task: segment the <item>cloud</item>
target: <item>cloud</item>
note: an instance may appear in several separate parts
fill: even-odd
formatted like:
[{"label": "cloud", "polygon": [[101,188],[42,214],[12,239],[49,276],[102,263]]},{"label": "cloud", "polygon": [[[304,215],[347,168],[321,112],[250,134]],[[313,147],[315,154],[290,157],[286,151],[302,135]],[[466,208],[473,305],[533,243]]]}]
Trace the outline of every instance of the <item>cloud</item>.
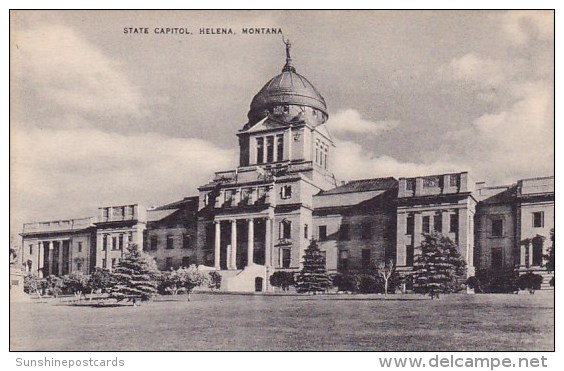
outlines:
[{"label": "cloud", "polygon": [[341,180],[347,180],[363,178],[371,178],[391,176],[396,177],[417,176],[467,170],[462,165],[445,161],[423,162],[402,162],[392,157],[384,155],[380,156],[371,151],[367,150],[359,144],[351,141],[342,141],[338,140],[336,144],[336,148],[333,154],[332,161],[333,170],[337,178]]},{"label": "cloud", "polygon": [[[13,74],[21,89],[28,88],[27,94],[34,94],[41,107],[34,108],[52,112],[58,112],[102,115],[116,117],[130,116],[139,117],[145,113],[145,101],[139,88],[129,80],[124,71],[124,66],[107,56],[97,47],[72,29],[61,25],[38,24],[33,28],[14,33],[13,48]],[[27,87],[26,82],[34,84]]]},{"label": "cloud", "polygon": [[526,44],[532,40],[552,40],[554,35],[554,15],[553,11],[532,11],[510,11],[505,14],[502,19],[502,29],[506,38],[511,42],[515,44],[522,45]]},{"label": "cloud", "polygon": [[32,129],[28,130],[13,130],[11,155],[12,167],[11,179],[13,228],[21,229],[21,223],[39,220],[78,217],[95,215],[97,207],[104,205],[121,204],[138,202],[149,205],[167,202],[197,193],[197,187],[211,179],[214,171],[233,168],[237,157],[235,151],[223,149],[203,140],[191,138],[172,138],[154,134],[140,134],[129,136],[90,129],[66,130],[50,130]]},{"label": "cloud", "polygon": [[358,134],[362,134],[377,135],[384,131],[393,129],[399,125],[399,121],[371,121],[363,119],[358,111],[354,109],[344,109],[346,110],[341,110],[331,116],[327,123],[329,130],[334,133],[339,134],[349,133]]},{"label": "cloud", "polygon": [[510,73],[511,67],[507,64],[502,64],[501,62],[488,57],[484,57],[473,53],[468,53],[461,57],[452,59],[448,65],[444,66],[440,69],[440,73],[446,74],[447,77],[457,80],[469,82],[477,84],[481,86],[494,86],[505,80]]}]

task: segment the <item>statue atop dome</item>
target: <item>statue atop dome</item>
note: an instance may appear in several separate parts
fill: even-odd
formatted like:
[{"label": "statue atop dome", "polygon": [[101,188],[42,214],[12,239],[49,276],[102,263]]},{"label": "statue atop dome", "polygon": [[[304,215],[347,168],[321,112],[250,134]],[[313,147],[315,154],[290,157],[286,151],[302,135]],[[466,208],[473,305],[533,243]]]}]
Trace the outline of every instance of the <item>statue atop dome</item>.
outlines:
[{"label": "statue atop dome", "polygon": [[282,36],[284,44],[286,45],[286,63],[283,69],[283,72],[286,71],[296,72],[295,68],[293,65],[291,55],[291,43],[289,39],[284,39],[284,36]]}]

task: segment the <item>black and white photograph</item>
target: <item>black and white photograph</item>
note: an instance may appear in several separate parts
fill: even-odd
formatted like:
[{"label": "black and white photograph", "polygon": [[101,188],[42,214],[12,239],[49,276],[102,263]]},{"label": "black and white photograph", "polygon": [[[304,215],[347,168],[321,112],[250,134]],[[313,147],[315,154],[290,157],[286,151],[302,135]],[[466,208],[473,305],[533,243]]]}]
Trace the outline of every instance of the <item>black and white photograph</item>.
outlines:
[{"label": "black and white photograph", "polygon": [[[378,351],[382,352],[555,352],[555,10],[10,10],[9,15],[10,86],[9,211],[10,258],[9,347],[10,352]],[[511,367],[537,367],[528,361]]]}]

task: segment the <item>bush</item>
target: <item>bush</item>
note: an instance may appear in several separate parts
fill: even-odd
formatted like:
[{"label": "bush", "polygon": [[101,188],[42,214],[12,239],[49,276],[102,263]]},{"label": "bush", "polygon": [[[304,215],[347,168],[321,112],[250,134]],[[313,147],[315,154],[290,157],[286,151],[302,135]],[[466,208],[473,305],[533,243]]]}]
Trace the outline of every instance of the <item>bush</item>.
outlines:
[{"label": "bush", "polygon": [[357,275],[348,273],[340,273],[333,276],[333,283],[335,287],[337,287],[338,291],[347,292],[357,292],[359,284]]},{"label": "bush", "polygon": [[481,285],[480,286],[479,292],[488,293],[515,293],[519,288],[517,283],[518,277],[518,272],[512,269],[481,269],[476,272],[476,277],[479,281]]},{"label": "bush", "polygon": [[209,286],[211,289],[215,289],[219,290],[221,286],[222,278],[221,274],[216,271],[210,271],[209,274]]},{"label": "bush", "polygon": [[553,276],[549,282],[550,286],[553,287],[555,286],[555,277]]},{"label": "bush", "polygon": [[358,283],[358,292],[362,294],[384,293],[384,283],[382,278],[367,274],[359,274],[356,279]]},{"label": "bush", "polygon": [[287,291],[289,287],[295,285],[294,275],[292,272],[282,271],[276,271],[270,276],[269,281],[272,286],[282,288],[283,291]]},{"label": "bush", "polygon": [[518,285],[521,290],[529,290],[532,294],[536,290],[540,290],[543,279],[542,275],[535,274],[531,272],[527,272],[526,274],[520,276],[517,281]]},{"label": "bush", "polygon": [[479,279],[475,276],[472,276],[467,279],[466,284],[470,289],[474,289],[476,292],[480,292],[481,290],[481,283]]}]

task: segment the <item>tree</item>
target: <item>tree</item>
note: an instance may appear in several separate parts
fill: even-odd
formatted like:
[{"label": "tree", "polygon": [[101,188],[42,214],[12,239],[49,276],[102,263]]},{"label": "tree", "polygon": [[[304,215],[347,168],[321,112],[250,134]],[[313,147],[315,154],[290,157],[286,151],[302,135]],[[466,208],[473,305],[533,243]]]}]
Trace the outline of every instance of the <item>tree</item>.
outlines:
[{"label": "tree", "polygon": [[35,292],[40,299],[42,295],[47,286],[47,283],[45,279],[40,278],[36,273],[30,273],[24,277],[24,292],[30,294]]},{"label": "tree", "polygon": [[414,264],[414,291],[422,294],[426,294],[430,295],[431,299],[438,298],[440,293],[449,293],[459,291],[461,278],[464,273],[466,264],[458,252],[456,244],[449,238],[437,232],[423,233],[424,240],[421,245],[421,252],[416,258]]},{"label": "tree", "polygon": [[113,272],[111,272],[112,277],[115,281],[115,285],[110,291],[110,297],[115,298],[118,302],[123,300],[132,301],[135,307],[137,300],[145,301],[149,300],[157,293],[157,281],[160,274],[152,257],[139,250],[136,244],[131,244],[127,249],[124,257],[116,266]]},{"label": "tree", "polygon": [[52,296],[56,298],[57,296],[61,294],[64,286],[63,281],[63,279],[57,276],[53,275],[49,275],[46,280],[46,286],[48,291]]},{"label": "tree", "polygon": [[546,260],[545,265],[546,269],[549,273],[553,273],[555,269],[555,232],[553,227],[550,231],[550,237],[552,244],[548,249],[547,254],[543,255],[543,258]]},{"label": "tree", "polygon": [[90,302],[92,299],[94,292],[101,293],[103,292],[108,293],[110,292],[115,283],[111,274],[107,269],[96,267],[93,273],[89,277],[87,285],[87,289],[90,290]]},{"label": "tree", "polygon": [[172,270],[162,274],[161,279],[161,288],[166,292],[168,292],[175,296],[177,295],[179,290],[182,289],[182,282],[176,271]]},{"label": "tree", "polygon": [[192,292],[194,288],[208,284],[209,280],[209,275],[199,271],[195,265],[191,265],[190,267],[186,268],[182,267],[175,271],[170,273],[175,275],[175,278],[180,286],[186,290],[187,300],[190,301]]},{"label": "tree", "polygon": [[63,285],[66,291],[72,292],[78,299],[80,301],[82,297],[83,293],[87,289],[89,280],[89,276],[85,275],[81,271],[77,271],[63,277]]},{"label": "tree", "polygon": [[525,274],[520,276],[519,277],[517,282],[520,289],[523,290],[528,290],[530,294],[534,294],[535,290],[540,290],[543,279],[542,275],[535,274],[529,271]]},{"label": "tree", "polygon": [[332,286],[331,277],[327,274],[325,266],[325,258],[321,253],[317,244],[316,240],[312,240],[310,244],[306,249],[303,258],[303,267],[296,279],[296,288],[298,293],[311,293],[316,294],[321,292],[325,292]]},{"label": "tree", "polygon": [[285,293],[289,287],[295,284],[294,275],[292,272],[282,271],[276,271],[270,276],[269,280],[270,284],[274,287],[280,287]]},{"label": "tree", "polygon": [[391,260],[387,264],[383,263],[383,262],[379,264],[378,271],[378,275],[383,279],[384,283],[384,293],[387,297],[390,278],[394,275],[395,271],[395,267],[394,262],[395,261]]},{"label": "tree", "polygon": [[216,271],[210,271],[209,274],[209,286],[212,290],[215,289],[219,290],[221,286],[222,278],[221,274]]}]

